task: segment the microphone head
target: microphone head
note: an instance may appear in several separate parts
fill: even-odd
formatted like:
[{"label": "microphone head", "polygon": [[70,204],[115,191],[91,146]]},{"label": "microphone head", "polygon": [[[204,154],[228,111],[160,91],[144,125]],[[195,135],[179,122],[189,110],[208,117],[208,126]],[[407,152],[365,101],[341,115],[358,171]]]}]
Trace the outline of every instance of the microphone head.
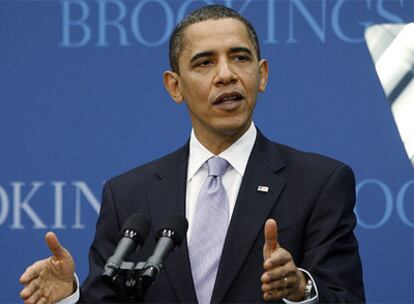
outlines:
[{"label": "microphone head", "polygon": [[150,228],[150,222],[144,214],[140,213],[135,213],[130,215],[126,221],[121,229],[121,238],[126,237],[130,238],[137,243],[142,244],[144,243],[148,235]]},{"label": "microphone head", "polygon": [[[157,242],[161,236],[167,236],[173,239],[176,246],[180,246],[184,239],[188,228],[188,222],[184,216],[177,214],[171,214],[163,219],[161,226],[157,234],[156,238]],[[165,231],[169,231],[168,235],[164,235]]]}]

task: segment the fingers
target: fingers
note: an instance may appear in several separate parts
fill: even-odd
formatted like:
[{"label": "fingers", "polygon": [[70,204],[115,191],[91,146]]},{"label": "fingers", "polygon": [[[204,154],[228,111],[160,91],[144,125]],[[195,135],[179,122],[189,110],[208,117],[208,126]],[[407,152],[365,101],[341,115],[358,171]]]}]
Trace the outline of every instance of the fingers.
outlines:
[{"label": "fingers", "polygon": [[48,300],[44,297],[42,297],[42,299],[41,297],[37,303],[38,304],[47,304],[48,302]]},{"label": "fingers", "polygon": [[[28,284],[32,280],[38,277],[41,271],[47,267],[46,260],[42,260],[33,264],[29,267],[26,270],[21,276],[19,280],[21,284]],[[48,246],[53,254],[54,258],[60,258],[65,257],[68,255],[66,250],[61,246],[56,236],[53,232],[49,232],[45,235],[45,239]]]},{"label": "fingers", "polygon": [[277,300],[283,298],[293,302],[299,302],[303,301],[304,297],[306,281],[304,275],[298,269],[297,272],[289,275],[282,279],[270,282],[262,285],[263,297],[266,300]]},{"label": "fingers", "polygon": [[24,300],[24,304],[45,304],[49,303],[48,299],[40,294],[41,295],[32,298],[32,297],[26,300]]},{"label": "fingers", "polygon": [[27,304],[34,303],[38,303],[39,301],[42,297],[44,298],[46,294],[45,293],[44,287],[42,283],[42,279],[37,278],[33,280],[20,292],[20,296]]},{"label": "fingers", "polygon": [[276,267],[272,269],[267,271],[263,274],[261,279],[263,284],[267,284],[273,282],[280,281],[284,281],[285,284],[286,282],[285,278],[295,278],[296,276],[296,270],[297,268],[292,264],[294,263],[289,263],[281,267]]},{"label": "fingers", "polygon": [[62,247],[54,233],[48,232],[45,236],[46,242],[53,255],[46,259],[37,262],[27,268],[20,278],[20,283],[24,285],[24,287],[20,294],[21,298],[28,304],[37,303],[53,303],[65,298],[73,292],[73,284],[74,262],[70,254],[66,249]]},{"label": "fingers", "polygon": [[27,299],[33,295],[38,288],[39,284],[37,279],[33,279],[20,293],[20,297],[23,299]]},{"label": "fingers", "polygon": [[36,303],[43,297],[41,289],[37,289],[32,293],[30,297],[26,298],[23,299],[25,299],[25,303],[28,304]]},{"label": "fingers", "polygon": [[262,283],[263,298],[266,300],[274,300],[282,298],[287,298],[294,293],[297,288],[298,282],[297,278],[294,272],[283,270],[278,273],[270,274],[262,276],[262,280],[263,284]]},{"label": "fingers", "polygon": [[272,290],[264,293],[263,295],[263,299],[266,301],[270,301],[279,300],[283,298],[284,298],[288,299],[291,293],[291,290],[284,289],[282,290]]},{"label": "fingers", "polygon": [[275,265],[265,271],[261,278],[262,284],[263,298],[266,300],[277,300],[283,298],[296,302],[304,300],[303,299],[306,282],[304,275],[296,266],[289,252],[284,249],[279,247],[272,255],[268,262],[273,262]]},{"label": "fingers", "polygon": [[[283,298],[289,298],[296,294],[300,282],[297,274],[298,270],[290,253],[279,245],[276,240],[276,249],[273,250],[265,261],[263,265],[265,272],[261,278],[262,283],[263,299],[266,300],[277,300]],[[269,237],[275,232],[274,229],[277,228],[276,223],[272,220],[266,222],[267,227],[265,227],[266,242],[273,247],[275,243],[271,243],[272,241]],[[265,244],[264,253],[267,249]]]},{"label": "fingers", "polygon": [[262,285],[262,290],[263,292],[267,292],[273,290],[277,290],[288,289],[292,287],[296,284],[296,282],[295,278],[290,275],[287,276],[279,279],[277,280],[267,282],[269,283],[263,284]]},{"label": "fingers", "polygon": [[273,269],[277,267],[281,267],[292,261],[292,258],[289,252],[284,249],[280,247],[278,247],[278,249],[272,252],[269,258],[264,262],[263,266],[264,270],[268,270]]},{"label": "fingers", "polygon": [[266,261],[271,255],[273,251],[274,251],[279,247],[278,240],[277,224],[275,220],[273,219],[268,219],[265,224],[264,230],[264,234],[265,242],[263,249],[263,253],[264,261]]},{"label": "fingers", "polygon": [[67,257],[67,252],[64,247],[61,246],[55,233],[51,232],[48,232],[45,236],[45,238],[46,242],[54,257],[58,259],[61,258]]},{"label": "fingers", "polygon": [[27,268],[25,271],[21,276],[19,280],[21,284],[26,284],[30,282],[32,280],[38,277],[40,272],[44,267],[44,260],[40,260],[42,261],[38,261]]},{"label": "fingers", "polygon": [[45,303],[49,303],[48,299],[50,298],[50,290],[51,289],[46,286],[45,287],[45,282],[40,276],[30,281],[24,288],[20,293],[20,297],[23,299],[25,304],[31,304],[38,303],[36,304]]}]

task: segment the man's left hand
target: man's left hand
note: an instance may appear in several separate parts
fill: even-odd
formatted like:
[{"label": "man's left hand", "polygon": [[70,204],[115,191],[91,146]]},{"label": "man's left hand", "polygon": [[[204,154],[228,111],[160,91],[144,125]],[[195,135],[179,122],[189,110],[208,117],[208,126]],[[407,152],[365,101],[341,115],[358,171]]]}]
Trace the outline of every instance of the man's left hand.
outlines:
[{"label": "man's left hand", "polygon": [[263,249],[264,262],[263,266],[265,271],[261,278],[263,295],[264,300],[277,300],[283,298],[296,302],[304,300],[304,294],[306,283],[304,275],[296,266],[290,253],[279,245],[278,240],[278,231],[276,221],[272,219],[268,219],[265,224],[264,232],[265,242]]}]

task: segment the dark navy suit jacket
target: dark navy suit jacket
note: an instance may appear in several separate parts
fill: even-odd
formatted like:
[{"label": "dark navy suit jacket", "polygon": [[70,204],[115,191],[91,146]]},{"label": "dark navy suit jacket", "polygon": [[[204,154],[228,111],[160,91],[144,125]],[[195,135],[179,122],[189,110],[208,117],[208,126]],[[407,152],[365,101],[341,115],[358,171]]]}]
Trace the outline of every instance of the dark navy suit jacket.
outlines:
[{"label": "dark navy suit jacket", "polygon": [[[337,161],[315,154],[301,152],[286,146],[271,142],[259,132],[246,168],[225,242],[211,302],[231,302],[235,303],[262,302],[261,281],[263,259],[262,250],[264,242],[263,229],[266,219],[275,218],[278,224],[280,245],[291,253],[297,266],[308,270],[316,281],[320,302],[365,302],[358,243],[353,233],[356,221],[353,211],[355,200],[355,186],[354,175],[349,167]],[[156,227],[164,215],[175,213],[185,214],[185,206],[188,144],[177,151],[160,159],[129,171],[108,181],[104,188],[102,205],[97,224],[95,237],[89,253],[90,266],[89,275],[81,288],[81,302],[116,302],[117,298],[113,291],[101,282],[100,277],[105,262],[113,252],[119,240],[118,231],[131,213],[138,212],[146,214],[152,222],[152,227]],[[196,300],[186,242],[170,254],[154,285],[150,287],[146,298],[147,302],[172,302],[194,303]],[[133,261],[144,261],[151,254],[155,244],[154,228],[143,247],[129,258]],[[269,186],[269,192],[258,191],[258,186]]]}]

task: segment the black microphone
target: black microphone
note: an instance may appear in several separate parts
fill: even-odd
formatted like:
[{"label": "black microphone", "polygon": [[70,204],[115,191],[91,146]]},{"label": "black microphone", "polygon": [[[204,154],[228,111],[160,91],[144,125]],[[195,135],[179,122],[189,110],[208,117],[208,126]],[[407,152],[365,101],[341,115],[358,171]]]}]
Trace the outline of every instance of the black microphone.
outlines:
[{"label": "black microphone", "polygon": [[163,266],[163,262],[167,256],[174,248],[179,247],[185,238],[188,227],[188,223],[184,216],[174,214],[165,218],[156,236],[157,243],[153,253],[146,262],[144,266],[144,271],[141,277],[144,289],[148,288],[152,283]]},{"label": "black microphone", "polygon": [[122,263],[134,250],[138,249],[142,246],[146,239],[149,232],[150,227],[150,223],[146,217],[146,216],[140,213],[134,213],[127,219],[124,225],[120,230],[121,238],[113,254],[107,261],[105,265],[104,270],[102,274],[102,280],[105,282],[111,282],[118,272]]}]

